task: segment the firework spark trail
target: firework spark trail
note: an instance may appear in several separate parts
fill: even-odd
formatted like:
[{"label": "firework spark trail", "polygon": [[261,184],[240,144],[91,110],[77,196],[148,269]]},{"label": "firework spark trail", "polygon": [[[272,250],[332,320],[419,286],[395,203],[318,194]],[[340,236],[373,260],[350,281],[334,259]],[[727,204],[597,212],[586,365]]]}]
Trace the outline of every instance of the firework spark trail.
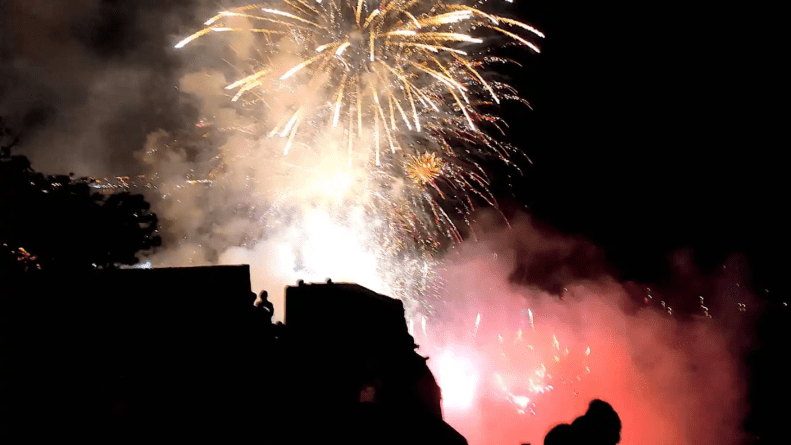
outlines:
[{"label": "firework spark trail", "polygon": [[[504,60],[480,56],[490,43],[505,40],[539,51],[533,40],[543,38],[543,34],[528,24],[491,14],[471,6],[434,1],[388,0],[272,1],[267,3],[247,5],[222,11],[205,22],[205,27],[175,44],[178,49],[208,35],[241,33],[256,36],[256,51],[263,56],[238,69],[247,73],[226,86],[235,102],[247,96],[246,103],[272,103],[285,93],[306,92],[283,107],[283,112],[267,130],[269,136],[283,138],[282,154],[287,157],[295,146],[316,146],[329,135],[347,152],[347,165],[364,169],[380,190],[369,195],[385,202],[377,208],[391,210],[382,218],[395,225],[406,214],[419,234],[415,238],[461,238],[450,215],[469,215],[474,208],[473,195],[496,207],[481,162],[493,157],[512,164],[511,157],[520,152],[514,147],[487,134],[498,118],[492,105],[507,99],[521,100],[507,84],[485,80],[483,73],[489,63]],[[288,56],[296,62],[285,66],[271,63],[273,58]],[[392,183],[407,185],[392,191]]]},{"label": "firework spark trail", "polygon": [[[503,408],[508,407],[521,429],[529,430],[539,414],[543,423],[547,417],[545,410],[557,410],[547,398],[557,396],[566,399],[574,396],[589,383],[588,376],[591,371],[591,347],[580,345],[578,340],[567,343],[559,338],[553,331],[564,326],[554,323],[547,326],[539,323],[538,331],[533,327],[528,333],[503,319],[515,317],[502,317],[498,308],[494,308],[493,314],[477,313],[466,335],[461,335],[456,320],[436,320],[437,326],[417,340],[437,359],[430,363],[443,390],[443,408],[450,418],[455,420],[469,415],[479,409],[482,401],[489,400]],[[528,325],[527,314],[523,313],[519,324]],[[565,328],[561,338],[570,337]],[[465,302],[473,307],[481,302]]]}]

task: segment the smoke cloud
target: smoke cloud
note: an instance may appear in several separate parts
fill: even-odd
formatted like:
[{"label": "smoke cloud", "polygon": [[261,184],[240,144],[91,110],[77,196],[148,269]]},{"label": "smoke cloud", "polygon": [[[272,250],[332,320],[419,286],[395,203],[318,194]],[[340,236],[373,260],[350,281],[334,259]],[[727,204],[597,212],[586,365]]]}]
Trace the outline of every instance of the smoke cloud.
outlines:
[{"label": "smoke cloud", "polygon": [[0,18],[0,111],[8,127],[21,133],[20,153],[28,156],[36,169],[48,172],[70,172],[87,176],[126,175],[142,173],[132,154],[144,145],[146,135],[160,128],[171,130],[188,126],[197,114],[177,89],[177,81],[184,63],[173,50],[171,42],[185,23],[194,24],[194,14],[201,11],[197,1],[189,0],[164,2],[145,0],[131,2],[92,0],[12,0],[3,3]]},{"label": "smoke cloud", "polygon": [[[445,417],[473,444],[542,443],[544,435],[557,423],[567,423],[585,412],[588,402],[596,397],[611,403],[623,422],[622,444],[734,444],[743,442],[743,423],[747,410],[743,359],[745,341],[751,332],[749,317],[739,309],[751,299],[741,288],[740,260],[734,257],[719,276],[676,276],[677,287],[690,287],[690,280],[711,283],[708,301],[718,301],[718,313],[703,305],[692,316],[675,311],[656,292],[632,283],[622,284],[604,272],[595,249],[585,242],[537,228],[524,217],[509,229],[484,232],[476,242],[467,242],[457,247],[442,275],[447,284],[439,316],[427,320],[424,332],[420,314],[412,324],[415,337],[443,389]],[[543,271],[543,278],[530,283],[514,281],[514,271],[542,264],[555,264],[554,271]],[[629,287],[640,287],[644,292],[642,301],[630,295]],[[569,256],[570,251],[587,251],[587,267],[582,256]],[[543,290],[561,283],[558,295]]]}]

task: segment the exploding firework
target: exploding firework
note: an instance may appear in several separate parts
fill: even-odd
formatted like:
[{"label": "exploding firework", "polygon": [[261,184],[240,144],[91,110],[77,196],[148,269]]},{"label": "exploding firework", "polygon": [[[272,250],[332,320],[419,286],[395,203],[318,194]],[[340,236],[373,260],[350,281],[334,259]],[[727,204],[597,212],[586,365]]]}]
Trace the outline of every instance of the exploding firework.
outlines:
[{"label": "exploding firework", "polygon": [[519,150],[491,135],[503,130],[495,109],[504,100],[522,100],[508,84],[486,78],[485,71],[490,64],[509,61],[488,55],[486,41],[525,45],[538,53],[538,47],[530,40],[544,37],[538,30],[522,22],[484,12],[475,5],[413,0],[374,1],[370,0],[274,0],[270,3],[248,5],[222,11],[204,23],[206,27],[177,43],[177,49],[209,34],[241,34],[252,40],[253,52],[245,66],[234,67],[243,74],[226,86],[232,101],[253,109],[260,103],[269,110],[259,131],[270,138],[282,138],[281,153],[287,157],[297,146],[320,152],[317,156],[345,156],[347,168],[362,168],[365,173],[354,181],[362,182],[373,207],[391,212],[384,217],[390,227],[410,226],[415,239],[432,238],[417,245],[436,245],[436,236],[457,240],[461,238],[450,214],[467,218],[478,198],[496,207],[482,163],[492,156],[515,166],[511,159]]},{"label": "exploding firework", "polygon": [[442,174],[443,167],[443,163],[441,159],[436,157],[435,153],[425,153],[416,157],[412,156],[407,164],[406,169],[408,175],[412,181],[422,186],[430,184],[434,184],[435,180]]},{"label": "exploding firework", "polygon": [[[574,386],[592,371],[587,362],[592,349],[575,350],[560,342],[556,335],[536,327],[532,321],[533,313],[528,308],[529,325],[512,331],[501,331],[496,334],[490,329],[479,332],[482,313],[477,314],[474,326],[464,335],[454,334],[450,344],[439,347],[431,344],[442,340],[430,337],[454,331],[454,326],[441,327],[437,332],[427,333],[423,330],[421,339],[428,348],[436,347],[439,359],[434,363],[441,385],[448,395],[443,402],[448,411],[470,411],[474,400],[487,397],[507,403],[520,415],[528,413],[535,415],[536,402],[545,394],[562,388],[574,392],[578,389]],[[499,329],[505,327],[503,321],[498,319],[492,323]]]}]

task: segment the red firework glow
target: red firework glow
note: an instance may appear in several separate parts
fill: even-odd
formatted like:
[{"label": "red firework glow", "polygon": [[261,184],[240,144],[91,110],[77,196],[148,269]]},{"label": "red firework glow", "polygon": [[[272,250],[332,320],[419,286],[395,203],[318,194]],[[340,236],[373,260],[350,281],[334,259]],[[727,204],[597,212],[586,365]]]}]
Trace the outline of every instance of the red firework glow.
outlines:
[{"label": "red firework glow", "polygon": [[[460,245],[458,258],[447,269],[448,294],[466,297],[441,303],[437,316],[428,320],[426,330],[415,329],[416,340],[443,389],[443,409],[446,420],[464,435],[471,445],[542,443],[544,435],[556,424],[570,421],[584,413],[590,400],[599,398],[611,403],[623,421],[622,444],[739,444],[744,410],[744,386],[738,375],[738,362],[722,329],[713,321],[684,322],[653,307],[635,307],[622,286],[606,276],[592,280],[579,280],[565,287],[562,300],[537,289],[509,284],[508,276],[518,261],[508,243],[515,235],[514,230],[492,236],[490,241]],[[568,248],[573,242],[539,235],[530,227],[523,239],[531,239],[542,252]]]}]

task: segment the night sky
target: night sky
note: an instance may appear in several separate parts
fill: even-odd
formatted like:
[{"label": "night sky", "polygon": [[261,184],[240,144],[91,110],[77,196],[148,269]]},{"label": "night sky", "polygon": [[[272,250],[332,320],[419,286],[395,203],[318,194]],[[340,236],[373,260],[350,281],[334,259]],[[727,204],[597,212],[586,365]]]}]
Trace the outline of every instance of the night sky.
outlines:
[{"label": "night sky", "polygon": [[[778,2],[763,4],[752,2],[616,2],[520,1],[495,7],[541,28],[547,36],[540,55],[531,55],[522,49],[507,51],[524,65],[524,70],[507,70],[508,79],[533,106],[533,112],[521,106],[504,107],[513,142],[525,150],[535,164],[525,168],[525,179],[514,183],[515,204],[507,200],[512,191],[502,190],[504,207],[526,204],[532,215],[561,231],[583,235],[602,247],[623,278],[644,281],[662,280],[670,253],[687,246],[703,269],[718,267],[731,252],[746,252],[753,267],[757,289],[787,288],[782,279],[788,269],[784,170],[782,150],[789,145],[782,125],[787,119],[789,69],[785,66],[788,38],[783,25],[789,9]],[[0,115],[23,134],[22,152],[32,158],[34,168],[48,172],[100,175],[136,173],[133,152],[140,149],[150,131],[190,127],[198,117],[175,87],[181,72],[192,62],[171,45],[218,5],[213,2],[88,0],[48,4],[14,1],[3,6]]]},{"label": "night sky", "polygon": [[[714,274],[734,254],[744,257],[753,291],[766,310],[758,322],[756,344],[762,347],[748,356],[752,408],[746,427],[782,444],[789,434],[781,427],[789,411],[778,407],[790,394],[787,385],[778,385],[772,377],[788,358],[788,280],[788,176],[783,153],[788,145],[789,69],[785,61],[789,40],[783,21],[790,9],[780,3],[756,2],[689,4],[682,2],[637,2],[601,5],[543,2],[548,5],[524,5],[525,14],[548,34],[541,55],[533,59],[523,87],[534,108],[524,119],[525,132],[514,132],[535,163],[527,171],[524,186],[518,188],[516,201],[525,203],[533,216],[561,232],[581,235],[599,245],[620,279],[665,286],[683,293],[685,285],[673,271],[673,261],[683,251],[701,274]],[[681,298],[694,302],[692,293]]]},{"label": "night sky", "polygon": [[517,196],[527,202],[532,213],[558,229],[583,234],[605,249],[625,278],[652,281],[662,279],[670,252],[691,247],[698,265],[706,271],[722,264],[729,252],[748,253],[757,288],[788,288],[784,280],[788,265],[787,181],[781,153],[789,145],[786,131],[789,70],[784,61],[789,39],[782,23],[789,9],[779,5],[670,2],[635,2],[598,5],[564,2],[522,2],[525,16],[548,34],[541,54],[530,61],[536,68],[527,71],[523,88],[534,108],[518,126],[529,129],[515,136],[535,162]]}]

